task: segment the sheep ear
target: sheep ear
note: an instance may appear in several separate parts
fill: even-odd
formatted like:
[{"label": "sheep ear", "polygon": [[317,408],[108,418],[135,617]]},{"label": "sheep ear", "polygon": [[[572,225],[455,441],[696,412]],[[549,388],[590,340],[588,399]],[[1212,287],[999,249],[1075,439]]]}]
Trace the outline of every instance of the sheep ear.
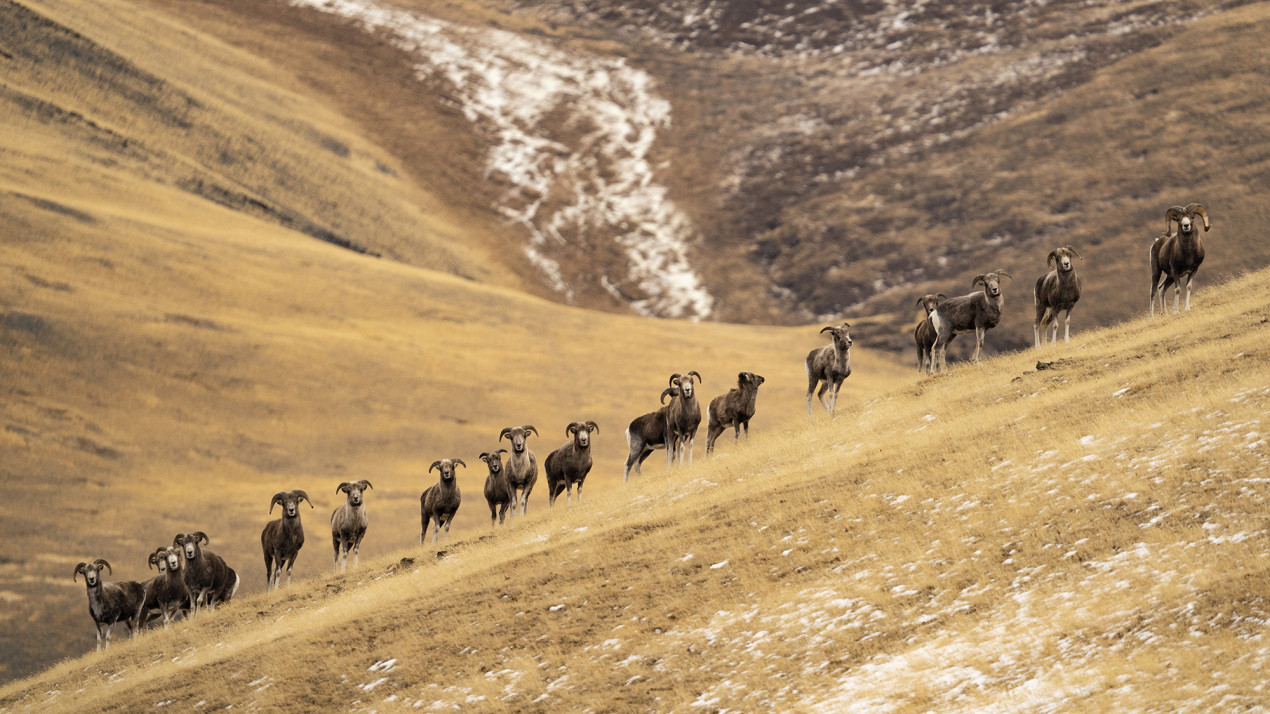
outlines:
[{"label": "sheep ear", "polygon": [[77,581],[78,575],[85,572],[85,570],[88,564],[84,562],[80,562],[76,566],[73,577],[73,581]]},{"label": "sheep ear", "polygon": [[842,329],[845,329],[850,330],[851,327],[849,323],[844,321],[841,326]]},{"label": "sheep ear", "polygon": [[510,432],[510,428],[505,428],[500,432],[499,441],[500,442],[505,438],[509,438]]},{"label": "sheep ear", "polygon": [[530,425],[525,425],[521,428],[527,432],[531,432],[536,435],[538,435],[538,433],[534,426]]}]

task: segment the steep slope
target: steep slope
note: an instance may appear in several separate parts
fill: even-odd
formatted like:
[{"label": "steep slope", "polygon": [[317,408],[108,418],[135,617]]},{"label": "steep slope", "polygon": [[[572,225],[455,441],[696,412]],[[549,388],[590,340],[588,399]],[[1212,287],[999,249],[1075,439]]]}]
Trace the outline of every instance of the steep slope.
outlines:
[{"label": "steep slope", "polygon": [[1270,535],[1265,523],[1270,466],[1266,415],[1270,406],[1269,275],[1264,271],[1200,294],[1200,309],[1178,319],[1136,322],[1084,335],[1062,350],[1004,357],[889,393],[830,423],[790,425],[683,473],[654,475],[574,507],[536,516],[489,537],[463,538],[444,550],[413,548],[370,561],[360,573],[308,582],[284,594],[252,596],[201,621],[81,658],[0,690],[0,703],[14,709],[68,710],[179,707],[471,708],[532,710],[831,709],[1236,709],[1265,703]]},{"label": "steep slope", "polygon": [[[802,353],[821,342],[815,328],[782,329],[646,321],[563,308],[514,290],[375,258],[314,235],[320,228],[386,254],[414,249],[423,261],[516,285],[478,253],[480,240],[445,211],[427,212],[428,195],[388,166],[393,160],[315,96],[292,92],[287,73],[161,15],[70,2],[45,4],[42,14],[12,3],[1,5],[4,60],[0,178],[0,469],[9,497],[0,502],[0,678],[20,677],[92,646],[82,585],[70,581],[74,564],[90,556],[109,559],[120,578],[149,578],[144,556],[179,532],[203,530],[244,579],[244,593],[259,590],[264,580],[258,539],[273,492],[303,487],[320,507],[303,515],[310,539],[294,573],[303,579],[328,570],[330,557],[324,531],[341,480],[368,478],[373,528],[363,553],[371,557],[418,541],[418,502],[432,460],[456,455],[473,465],[459,477],[467,499],[453,530],[464,537],[487,528],[477,453],[497,447],[497,433],[508,424],[534,423],[542,435],[532,446],[542,455],[564,441],[564,425],[582,417],[601,423],[591,494],[616,487],[625,451],[622,431],[631,418],[652,409],[669,373],[697,369],[705,375],[704,396],[722,393],[742,368],[767,376],[756,432],[802,409]],[[862,347],[843,402],[877,391],[907,372]],[[253,142],[253,162],[221,164],[216,152]],[[531,508],[545,507],[545,486],[539,483]],[[326,149],[322,136],[348,150]]]}]

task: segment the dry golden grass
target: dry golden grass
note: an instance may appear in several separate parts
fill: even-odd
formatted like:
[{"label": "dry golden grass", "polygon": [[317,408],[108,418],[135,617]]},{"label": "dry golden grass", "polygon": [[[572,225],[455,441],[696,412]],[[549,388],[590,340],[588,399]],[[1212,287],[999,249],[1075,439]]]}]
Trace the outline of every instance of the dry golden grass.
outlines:
[{"label": "dry golden grass", "polygon": [[[557,508],[483,538],[465,532],[436,559],[432,548],[409,548],[369,560],[357,574],[304,580],[286,593],[249,595],[194,626],[186,624],[68,662],[2,691],[0,703],[56,709],[138,708],[159,705],[375,708],[655,709],[998,708],[1233,708],[1264,703],[1266,553],[1268,361],[1266,274],[1201,293],[1200,309],[1185,316],[1093,332],[1060,349],[1008,356],[890,392],[831,422],[790,421],[687,471],[652,473],[622,488],[596,489],[583,507]],[[1042,372],[1030,368],[1037,357],[1055,364]]]}]

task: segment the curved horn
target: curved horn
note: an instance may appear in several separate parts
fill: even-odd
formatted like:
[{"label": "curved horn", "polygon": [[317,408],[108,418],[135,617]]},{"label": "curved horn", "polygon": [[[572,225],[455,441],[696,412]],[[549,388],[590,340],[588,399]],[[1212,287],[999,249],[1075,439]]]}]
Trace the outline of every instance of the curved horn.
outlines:
[{"label": "curved horn", "polygon": [[1193,203],[1186,206],[1185,211],[1194,213],[1202,218],[1206,233],[1210,228],[1210,222],[1205,207],[1201,204],[1197,203]]},{"label": "curved horn", "polygon": [[500,448],[494,453],[501,454],[508,453],[508,451],[509,450]]},{"label": "curved horn", "polygon": [[1058,249],[1055,249],[1050,252],[1047,257],[1047,267],[1052,267],[1056,266]]},{"label": "curved horn", "polygon": [[500,442],[505,438],[509,438],[511,430],[509,426],[509,428],[505,428],[500,432],[499,441]]},{"label": "curved horn", "polygon": [[199,531],[192,534],[197,540],[201,540],[203,544],[208,545],[210,544],[210,540],[208,536],[203,532]]},{"label": "curved horn", "polygon": [[80,562],[76,566],[73,577],[73,581],[77,581],[78,575],[85,572],[85,570],[88,564],[84,562]]},{"label": "curved horn", "polygon": [[682,375],[678,373],[675,373],[670,376],[668,384],[674,385],[678,379],[680,379]]},{"label": "curved horn", "polygon": [[347,493],[348,489],[352,482],[342,482],[337,488],[337,493],[343,492]]},{"label": "curved horn", "polygon": [[526,424],[522,426],[522,429],[527,432],[531,432],[535,435],[538,435],[538,433],[534,426]]},{"label": "curved horn", "polygon": [[178,533],[173,540],[173,546],[179,548],[182,544],[185,537],[185,533]]},{"label": "curved horn", "polygon": [[976,275],[972,281],[972,287],[979,284],[983,284],[985,279],[985,274]]},{"label": "curved horn", "polygon": [[457,459],[451,459],[452,462],[465,468],[467,468],[466,464],[463,460],[459,459],[455,458]]},{"label": "curved horn", "polygon": [[576,433],[577,429],[577,423],[575,422],[569,424],[566,428],[566,437],[572,437]]},{"label": "curved horn", "polygon": [[1179,216],[1187,210],[1184,207],[1175,205],[1166,210],[1166,224],[1165,233],[1170,232],[1172,222],[1178,219]]},{"label": "curved horn", "polygon": [[373,486],[371,484],[368,480],[359,480],[357,483],[362,485],[366,490],[373,490]]},{"label": "curved horn", "polygon": [[113,570],[109,562],[104,559],[98,559],[94,560],[93,564],[99,567],[104,566],[113,576]]},{"label": "curved horn", "polygon": [[923,296],[924,297],[919,297],[916,301],[916,306],[920,307],[924,307],[925,297]]},{"label": "curved horn", "polygon": [[661,392],[660,403],[664,405],[665,403],[665,398],[668,394],[673,397],[677,397],[679,393],[678,390],[672,387],[668,387]]},{"label": "curved horn", "polygon": [[841,327],[849,330],[851,326],[848,322],[844,321],[841,326]]},{"label": "curved horn", "polygon": [[1083,261],[1083,257],[1075,250],[1073,246],[1069,245],[1065,245],[1065,249]]},{"label": "curved horn", "polygon": [[296,489],[298,490],[292,490],[292,494],[296,496],[299,499],[301,499],[309,503],[311,508],[315,508],[312,502],[307,495],[305,491]]},{"label": "curved horn", "polygon": [[820,334],[822,334],[827,331],[832,331],[837,329],[831,326],[826,326],[828,327],[825,327],[820,330]]},{"label": "curved horn", "polygon": [[272,512],[272,508],[276,505],[279,505],[287,494],[286,492],[277,492],[273,497],[271,501],[269,513],[271,516]]},{"label": "curved horn", "polygon": [[586,421],[585,425],[589,432],[598,433],[599,429],[597,423],[593,421]]},{"label": "curved horn", "polygon": [[154,569],[156,564],[157,558],[157,553],[151,553],[148,557],[148,564],[150,569]]},{"label": "curved horn", "polygon": [[691,376],[695,376],[696,380],[700,383],[705,383],[699,372],[694,370],[686,373]]},{"label": "curved horn", "polygon": [[488,464],[488,460],[492,457],[492,454],[488,452],[483,452],[477,457],[484,461]]},{"label": "curved horn", "polygon": [[441,460],[436,460],[438,461],[434,461],[428,470],[429,473],[433,470],[437,468],[441,465]]},{"label": "curved horn", "polygon": [[1012,279],[1012,276],[1002,269],[997,269],[999,270],[995,271],[998,276]]}]

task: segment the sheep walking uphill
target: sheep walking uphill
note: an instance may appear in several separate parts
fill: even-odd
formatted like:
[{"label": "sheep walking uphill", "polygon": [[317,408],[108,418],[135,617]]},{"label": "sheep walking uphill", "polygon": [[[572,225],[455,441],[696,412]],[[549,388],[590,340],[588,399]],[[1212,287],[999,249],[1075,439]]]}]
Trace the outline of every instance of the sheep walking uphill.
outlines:
[{"label": "sheep walking uphill", "polygon": [[549,490],[549,505],[553,506],[557,496],[567,491],[566,504],[571,501],[573,487],[576,486],[580,504],[582,499],[581,494],[583,484],[592,466],[592,460],[590,434],[598,432],[598,425],[592,421],[570,423],[566,429],[566,434],[571,440],[548,455],[544,462],[544,466]]},{"label": "sheep walking uphill", "polygon": [[282,507],[281,518],[267,523],[261,534],[261,541],[266,571],[266,589],[278,589],[282,571],[285,566],[288,587],[290,583],[292,567],[300,549],[305,541],[298,504],[302,500],[309,503],[311,509],[315,507],[302,489],[276,493],[271,500],[270,515],[275,504]]},{"label": "sheep walking uphill", "polygon": [[538,435],[536,430],[531,424],[517,427],[506,427],[500,432],[499,443],[507,437],[512,447],[504,469],[513,494],[511,512],[514,519],[519,509],[519,515],[524,516],[527,511],[528,498],[536,482],[538,470],[535,454],[527,448],[526,440],[530,433]]},{"label": "sheep walking uphill", "polygon": [[1034,304],[1035,308],[1034,331],[1035,346],[1040,347],[1045,342],[1046,330],[1052,326],[1051,345],[1057,342],[1058,314],[1064,311],[1064,342],[1070,342],[1070,318],[1072,309],[1081,296],[1081,281],[1072,261],[1072,257],[1083,259],[1070,244],[1050,252],[1047,258],[1047,265],[1053,268],[1038,279],[1034,288]]},{"label": "sheep walking uphill", "polygon": [[766,381],[762,376],[749,372],[740,372],[738,376],[738,385],[723,395],[717,397],[710,402],[707,409],[707,429],[706,452],[711,454],[716,440],[728,426],[734,427],[734,440],[739,441],[740,432],[743,427],[748,440],[749,423],[755,412],[758,387]]},{"label": "sheep walking uphill", "polygon": [[660,399],[662,406],[658,410],[639,416],[631,422],[625,432],[629,451],[624,466],[623,480],[627,482],[632,466],[640,475],[642,464],[655,449],[666,448],[670,439],[668,416],[670,406],[665,404],[666,396],[678,397],[678,389],[672,386],[663,390]]},{"label": "sheep walking uphill", "polygon": [[[1179,300],[1183,279],[1186,284],[1186,294],[1185,309],[1189,312],[1194,276],[1204,259],[1205,251],[1201,235],[1196,229],[1194,217],[1202,219],[1205,233],[1211,228],[1206,208],[1201,204],[1193,203],[1186,206],[1172,206],[1166,212],[1166,232],[1155,240],[1150,249],[1151,282],[1150,301],[1150,316],[1154,318],[1156,299],[1159,295],[1161,312],[1165,311],[1165,292],[1171,285],[1175,287],[1173,314],[1179,313]],[[1174,221],[1178,227],[1177,233],[1170,233]],[[1161,285],[1161,275],[1165,279]]]},{"label": "sheep walking uphill", "polygon": [[670,377],[669,384],[675,391],[675,395],[668,407],[666,415],[668,430],[667,452],[668,460],[668,467],[672,466],[676,458],[682,467],[686,450],[689,465],[692,461],[695,439],[701,420],[701,411],[695,388],[697,382],[703,382],[701,375],[695,371],[690,371],[684,374],[675,374]]},{"label": "sheep walking uphill", "polygon": [[190,604],[189,590],[184,581],[181,551],[173,547],[161,547],[149,556],[150,567],[158,569],[159,574],[145,583],[145,601],[138,615],[138,621],[143,625],[150,614],[155,613],[162,617],[164,628],[168,628],[171,621]]},{"label": "sheep walking uphill", "polygon": [[353,557],[355,569],[358,565],[360,545],[368,528],[368,518],[365,506],[364,491],[373,489],[372,484],[365,479],[354,482],[343,482],[337,488],[337,493],[346,493],[346,502],[333,511],[330,521],[334,554],[334,568],[337,572],[346,571],[349,552]]},{"label": "sheep walking uphill", "polygon": [[851,364],[850,349],[852,342],[850,335],[850,325],[845,322],[838,326],[829,326],[822,328],[821,333],[829,332],[832,342],[828,345],[814,349],[806,356],[805,365],[808,381],[807,398],[808,417],[812,416],[812,395],[819,383],[821,389],[815,394],[830,415],[836,406],[837,397],[843,381],[851,374]]},{"label": "sheep walking uphill", "polygon": [[1004,300],[999,281],[1001,277],[1013,278],[1003,270],[978,275],[972,281],[972,285],[983,285],[981,291],[958,297],[949,298],[938,305],[929,317],[937,333],[931,356],[935,372],[947,371],[946,354],[948,344],[955,334],[974,332],[976,336],[976,345],[972,360],[979,362],[984,339],[987,331],[999,323]]},{"label": "sheep walking uphill", "polygon": [[491,517],[491,527],[504,522],[508,509],[511,505],[515,495],[502,464],[501,455],[508,451],[501,448],[495,451],[482,453],[478,458],[485,462],[489,471],[484,487],[484,494],[490,509]]},{"label": "sheep walking uphill", "polygon": [[130,633],[135,636],[139,629],[138,617],[145,600],[145,587],[140,583],[131,581],[117,582],[103,582],[100,571],[104,569],[113,574],[112,566],[105,559],[96,559],[90,563],[80,562],[75,569],[72,581],[76,581],[81,573],[85,578],[90,612],[96,626],[98,650],[108,648],[112,631],[116,624],[123,622],[129,626]]},{"label": "sheep walking uphill", "polygon": [[435,523],[432,541],[435,545],[443,527],[448,542],[451,522],[461,503],[461,495],[457,482],[455,471],[455,466],[467,466],[461,459],[443,459],[434,462],[429,469],[429,473],[434,469],[439,471],[439,481],[425,490],[420,496],[422,525],[420,539],[420,544],[424,543],[430,521]]},{"label": "sheep walking uphill", "polygon": [[932,368],[931,356],[936,334],[930,315],[942,300],[948,299],[946,295],[942,293],[928,294],[917,300],[917,306],[922,307],[926,313],[914,329],[913,336],[917,351],[919,373],[931,374]]}]

